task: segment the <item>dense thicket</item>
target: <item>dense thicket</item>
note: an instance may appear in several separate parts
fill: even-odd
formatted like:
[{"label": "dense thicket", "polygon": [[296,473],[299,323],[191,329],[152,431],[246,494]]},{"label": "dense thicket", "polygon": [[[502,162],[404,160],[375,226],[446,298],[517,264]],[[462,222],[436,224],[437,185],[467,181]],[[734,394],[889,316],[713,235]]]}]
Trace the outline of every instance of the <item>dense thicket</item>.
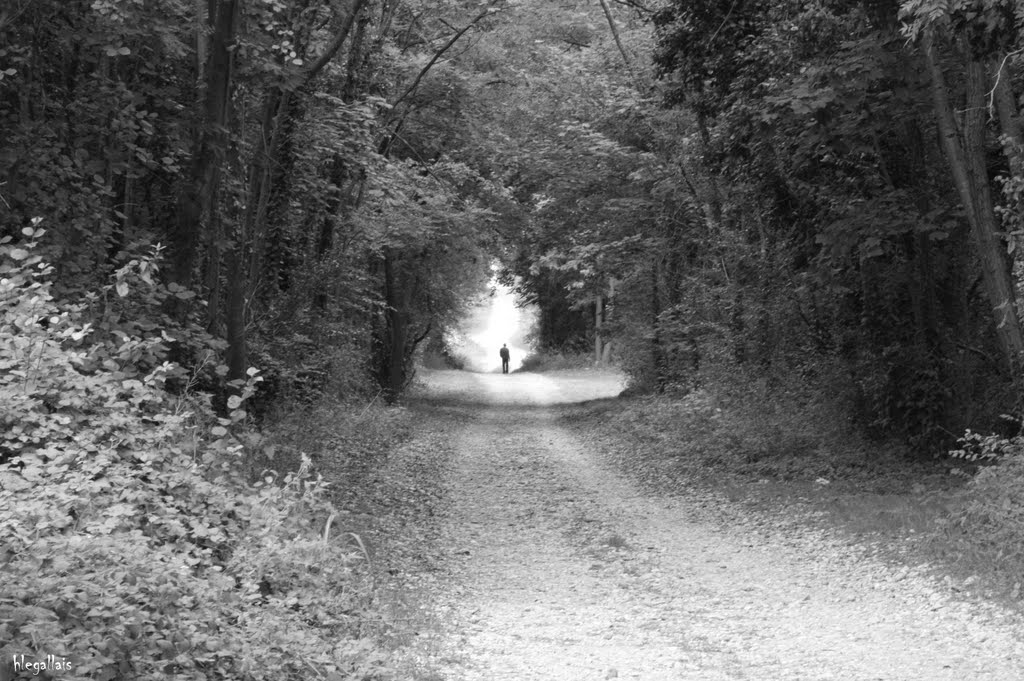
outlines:
[{"label": "dense thicket", "polygon": [[[591,350],[599,361],[617,360],[639,388],[686,391],[714,379],[747,390],[762,407],[839,400],[828,413],[933,452],[967,428],[992,429],[1002,412],[1018,413],[1024,338],[1018,306],[1024,172],[1018,74],[1024,11],[1012,0],[600,0],[485,0],[4,0],[0,5],[0,561],[9,588],[0,599],[0,640],[42,653],[67,650],[85,660],[82,678],[212,678],[387,677],[353,609],[361,608],[354,547],[329,540],[334,511],[307,465],[282,482],[261,467],[283,465],[250,422],[270,399],[382,394],[393,402],[410,381],[418,349],[441,338],[501,261],[503,278],[542,311],[534,336],[540,346]],[[996,459],[1021,441],[972,437],[977,450]]]},{"label": "dense thicket", "polygon": [[492,256],[505,262],[507,279],[542,310],[536,338],[545,347],[611,347],[640,385],[693,385],[710,364],[761,376],[816,378],[851,398],[857,419],[929,449],[1015,405],[1024,339],[1018,319],[1015,262],[1021,172],[1017,64],[1019,8],[1003,0],[886,2],[665,0],[657,3],[424,3],[377,0],[71,2],[22,0],[0,14],[1,233],[17,241],[32,217],[44,218],[44,258],[55,265],[55,296],[80,301],[153,253],[160,272],[149,303],[124,311],[123,322],[164,331],[167,359],[195,365],[207,347],[222,350],[228,378],[238,380],[255,363],[279,392],[321,390],[331,381],[347,392],[371,378],[392,399],[408,384],[416,348],[457,317],[470,292],[484,285]]},{"label": "dense thicket", "polygon": [[[591,338],[598,325],[634,378],[654,388],[692,387],[713,367],[782,388],[788,380],[817,382],[824,394],[845,396],[850,416],[876,432],[897,435],[923,450],[936,451],[966,427],[995,428],[1000,413],[1017,407],[1022,346],[1014,252],[1019,232],[1020,134],[1018,60],[1020,9],[1008,1],[834,3],[827,0],[781,2],[676,0],[618,11],[626,38],[618,78],[637,89],[615,93],[616,102],[574,129],[576,155],[545,188],[545,202],[532,216],[543,235],[529,240],[533,271],[556,272],[568,278],[569,299],[588,312]],[[638,74],[638,54],[650,56],[655,80],[648,88]],[[546,280],[521,267],[517,272],[542,290]]]},{"label": "dense thicket", "polygon": [[44,218],[44,258],[55,265],[55,296],[75,302],[109,284],[128,264],[154,255],[160,272],[150,302],[125,311],[124,322],[165,332],[166,358],[195,365],[208,347],[221,352],[231,380],[257,364],[278,392],[367,389],[371,379],[392,399],[408,384],[416,348],[455,319],[497,256],[526,300],[540,304],[537,343],[558,348],[610,347],[641,386],[693,386],[710,365],[779,380],[798,375],[848,396],[861,422],[929,449],[1015,405],[1024,339],[1017,313],[1015,260],[1021,172],[1017,64],[1019,9],[1002,0],[839,3],[830,0],[726,3],[680,0],[649,3],[408,2],[377,0],[75,2],[28,0],[11,3],[0,17],[0,122],[0,233],[17,241],[32,217]]},{"label": "dense thicket", "polygon": [[[339,0],[15,0],[0,2],[0,607],[0,677],[16,654],[35,665],[52,658],[69,661],[68,679],[390,678],[394,674],[373,638],[382,626],[364,545],[333,524],[339,513],[306,456],[330,445],[341,459],[384,449],[400,436],[401,411],[387,416],[367,404],[377,392],[394,400],[410,380],[416,347],[450,321],[489,275],[495,223],[508,193],[465,159],[484,159],[462,98],[490,68],[453,72],[445,62],[493,22],[496,4]],[[279,397],[300,399],[303,407],[287,426],[260,432],[252,418]],[[309,417],[309,402],[326,394],[364,399],[352,415],[337,403]]]},{"label": "dense thicket", "polygon": [[456,138],[460,106],[437,60],[470,30],[486,24],[494,5],[308,0],[294,2],[226,0],[204,3],[164,0],[136,2],[25,1],[6,6],[0,17],[0,118],[4,132],[0,150],[0,234],[16,238],[33,217],[45,218],[44,257],[56,266],[57,295],[73,301],[103,285],[124,263],[161,245],[161,307],[138,312],[136,322],[158,326],[166,332],[174,359],[193,363],[203,330],[226,343],[225,360],[231,380],[243,377],[250,363],[262,366],[286,388],[324,381],[332,372],[375,376],[388,396],[398,395],[410,376],[412,352],[424,336],[459,309],[460,300],[485,277],[488,263],[482,252],[486,204],[500,194],[472,168],[447,155],[466,141],[438,135],[443,122]]}]

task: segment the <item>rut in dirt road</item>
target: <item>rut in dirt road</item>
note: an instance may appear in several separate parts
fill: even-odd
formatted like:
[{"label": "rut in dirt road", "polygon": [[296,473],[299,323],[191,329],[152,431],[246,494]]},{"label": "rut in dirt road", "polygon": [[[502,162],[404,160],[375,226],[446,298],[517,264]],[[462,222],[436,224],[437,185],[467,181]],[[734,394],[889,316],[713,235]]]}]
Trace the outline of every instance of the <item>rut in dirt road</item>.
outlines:
[{"label": "rut in dirt road", "polygon": [[417,678],[464,680],[717,679],[869,680],[1024,679],[1024,646],[1019,623],[994,619],[993,612],[948,600],[913,570],[893,568],[857,557],[838,543],[810,533],[784,541],[739,528],[729,530],[707,521],[704,499],[649,496],[602,463],[596,451],[559,425],[554,410],[537,404],[561,402],[586,386],[588,397],[615,390],[600,378],[444,374],[433,375],[433,402],[425,402],[438,429],[425,433],[393,456],[388,467],[414,467],[420,476],[430,470],[439,491],[433,516],[415,520],[402,531],[421,536],[433,554],[429,568],[404,567],[403,587],[419,604],[422,615],[412,623],[418,633],[402,655]]}]

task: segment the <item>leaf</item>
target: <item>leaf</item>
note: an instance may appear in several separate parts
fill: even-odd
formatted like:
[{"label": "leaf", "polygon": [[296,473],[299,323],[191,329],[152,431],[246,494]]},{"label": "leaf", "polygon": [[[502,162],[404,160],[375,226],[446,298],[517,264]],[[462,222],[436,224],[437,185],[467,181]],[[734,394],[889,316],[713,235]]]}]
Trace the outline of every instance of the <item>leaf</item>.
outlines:
[{"label": "leaf", "polygon": [[23,260],[29,257],[29,252],[23,249],[17,248],[11,250],[9,254],[12,259],[17,260]]},{"label": "leaf", "polygon": [[220,438],[226,436],[228,433],[227,429],[222,426],[215,426],[210,431],[213,436]]},{"label": "leaf", "polygon": [[126,281],[120,280],[115,285],[115,289],[117,293],[120,297],[126,297],[129,292],[129,287]]},{"label": "leaf", "polygon": [[241,397],[237,395],[231,395],[227,401],[227,405],[229,410],[235,410],[241,405],[243,401]]}]

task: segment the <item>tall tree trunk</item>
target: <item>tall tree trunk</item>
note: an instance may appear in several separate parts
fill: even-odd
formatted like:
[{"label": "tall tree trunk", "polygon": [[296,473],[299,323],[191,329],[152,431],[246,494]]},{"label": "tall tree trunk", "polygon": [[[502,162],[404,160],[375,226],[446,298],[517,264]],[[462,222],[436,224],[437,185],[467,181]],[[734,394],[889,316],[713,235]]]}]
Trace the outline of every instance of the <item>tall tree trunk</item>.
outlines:
[{"label": "tall tree trunk", "polygon": [[983,278],[998,336],[1011,375],[1017,378],[1024,349],[1024,333],[1016,311],[1014,287],[1006,262],[1005,248],[999,235],[1000,228],[994,209],[985,160],[985,96],[987,88],[986,70],[984,64],[968,57],[966,72],[966,98],[962,132],[958,129],[944,74],[941,67],[933,36],[930,32],[925,34],[923,45],[932,87],[933,103],[942,142],[958,193],[965,207],[981,265]]},{"label": "tall tree trunk", "polygon": [[244,274],[244,260],[241,241],[237,239],[228,253],[226,260],[226,276],[228,286],[226,304],[226,322],[228,379],[233,380],[245,379],[248,370],[246,328],[246,286]]},{"label": "tall tree trunk", "polygon": [[199,243],[203,236],[203,227],[214,208],[221,175],[221,170],[229,142],[229,127],[232,116],[231,98],[233,89],[234,46],[238,20],[238,0],[208,0],[208,22],[211,28],[205,77],[201,82],[204,101],[204,106],[198,145],[194,152],[190,172],[179,199],[177,220],[171,232],[171,264],[169,272],[172,281],[187,288],[191,288]]},{"label": "tall tree trunk", "polygon": [[406,372],[406,347],[408,335],[409,304],[412,290],[399,281],[399,274],[396,270],[397,257],[389,248],[384,257],[384,274],[386,313],[386,336],[383,343],[384,357],[381,385],[387,401],[392,402],[398,398],[405,386]]},{"label": "tall tree trunk", "polygon": [[265,98],[259,138],[250,169],[249,190],[242,233],[251,245],[249,250],[248,281],[249,296],[253,297],[262,276],[267,243],[269,206],[273,194],[280,189],[279,184],[280,177],[290,171],[290,167],[282,162],[282,139],[290,111],[292,93],[275,87]]}]

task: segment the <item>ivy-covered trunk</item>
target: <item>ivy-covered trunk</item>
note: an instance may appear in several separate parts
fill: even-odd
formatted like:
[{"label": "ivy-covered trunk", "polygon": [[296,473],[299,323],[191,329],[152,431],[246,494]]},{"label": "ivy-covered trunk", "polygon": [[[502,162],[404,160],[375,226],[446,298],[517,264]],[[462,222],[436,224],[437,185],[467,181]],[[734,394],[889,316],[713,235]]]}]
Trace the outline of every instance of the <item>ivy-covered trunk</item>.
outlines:
[{"label": "ivy-covered trunk", "polygon": [[217,241],[217,235],[203,234],[202,226],[213,212],[220,183],[221,171],[229,140],[229,127],[232,116],[232,102],[235,42],[239,13],[238,0],[211,0],[208,4],[208,22],[211,30],[208,59],[203,80],[204,103],[197,146],[192,158],[191,168],[180,195],[177,219],[171,234],[171,280],[189,289],[192,285],[198,247],[204,236],[208,242]]}]

